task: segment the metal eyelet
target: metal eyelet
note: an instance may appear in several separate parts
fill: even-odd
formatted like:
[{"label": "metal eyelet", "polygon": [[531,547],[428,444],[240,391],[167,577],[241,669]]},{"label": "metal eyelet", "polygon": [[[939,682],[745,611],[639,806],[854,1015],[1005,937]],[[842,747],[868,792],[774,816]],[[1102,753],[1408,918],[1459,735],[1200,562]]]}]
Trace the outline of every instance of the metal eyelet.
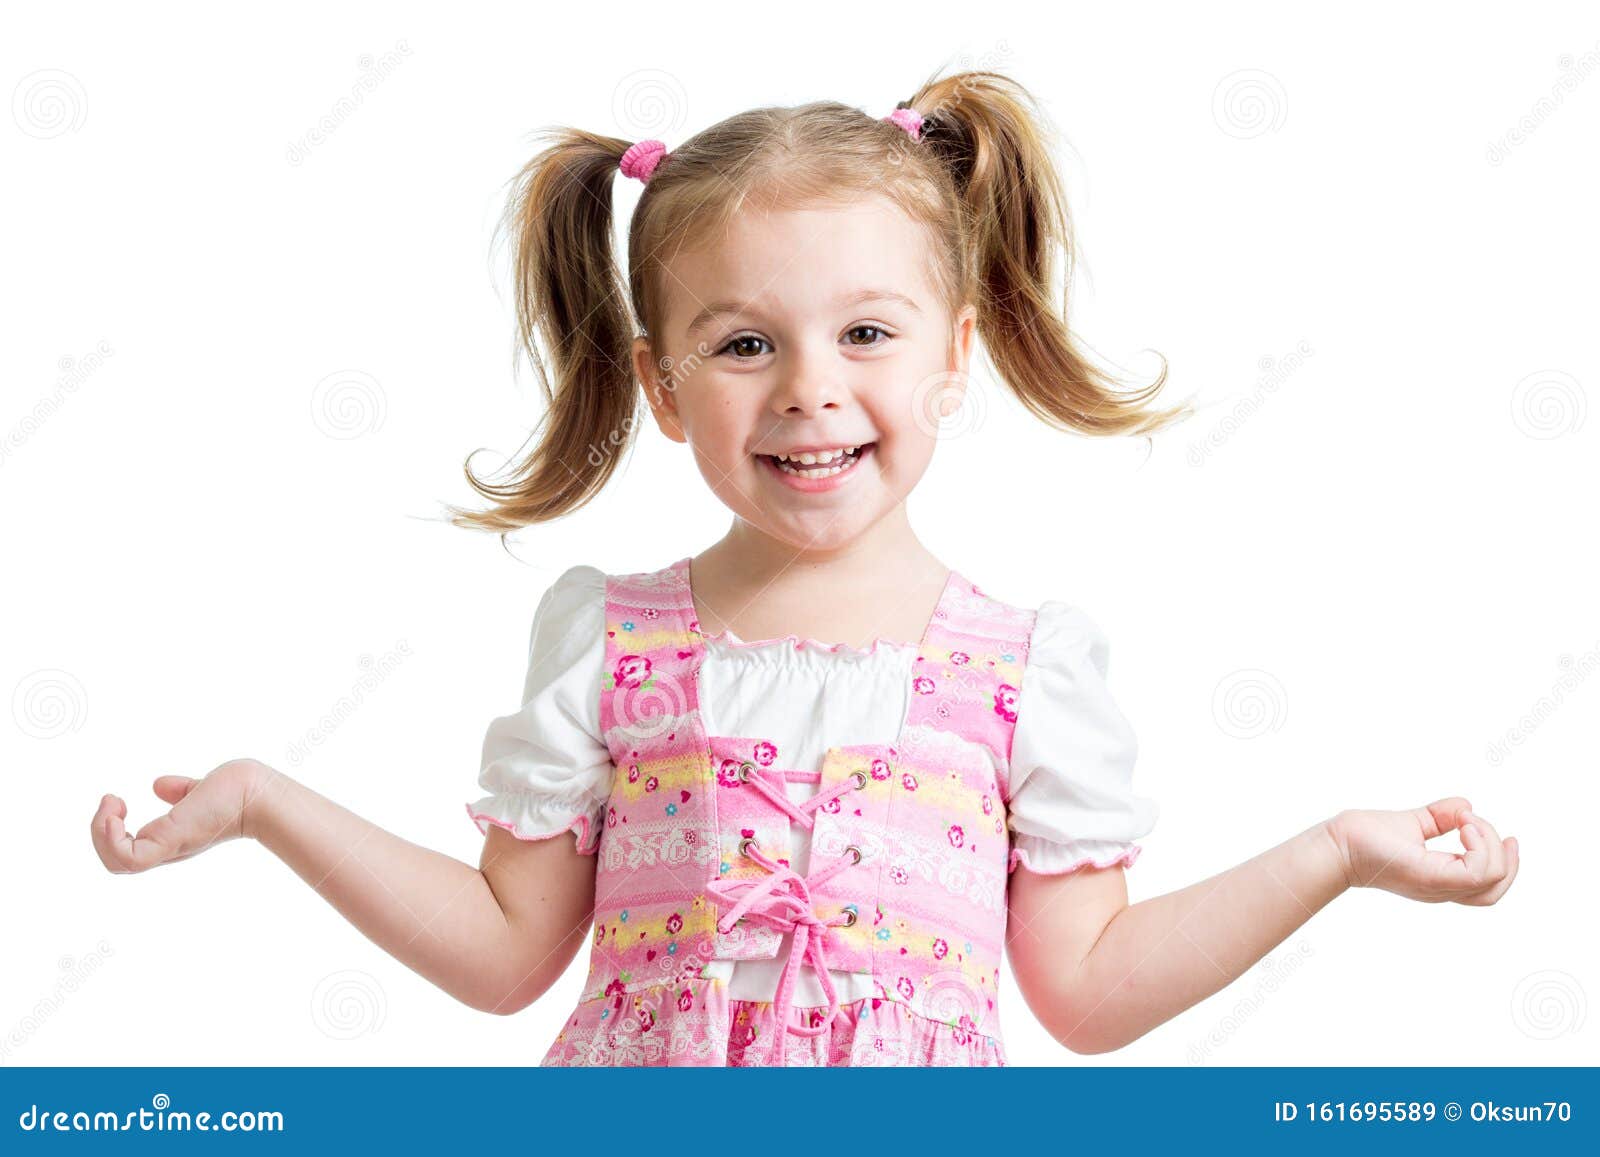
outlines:
[{"label": "metal eyelet", "polygon": [[859,864],[863,857],[861,849],[855,845],[847,845],[843,851],[854,853],[854,863]]},{"label": "metal eyelet", "polygon": [[854,909],[843,909],[844,913],[848,918],[842,926],[847,927],[853,926],[857,921],[857,915]]},{"label": "metal eyelet", "polygon": [[756,841],[750,837],[741,838],[739,845],[740,854],[749,857],[750,855],[749,849]]},{"label": "metal eyelet", "polygon": [[850,773],[850,778],[857,780],[857,790],[865,789],[868,784],[868,776],[862,769],[856,769]]},{"label": "metal eyelet", "polygon": [[755,772],[756,768],[752,763],[745,761],[740,764],[737,777],[742,782],[749,782],[751,775]]}]

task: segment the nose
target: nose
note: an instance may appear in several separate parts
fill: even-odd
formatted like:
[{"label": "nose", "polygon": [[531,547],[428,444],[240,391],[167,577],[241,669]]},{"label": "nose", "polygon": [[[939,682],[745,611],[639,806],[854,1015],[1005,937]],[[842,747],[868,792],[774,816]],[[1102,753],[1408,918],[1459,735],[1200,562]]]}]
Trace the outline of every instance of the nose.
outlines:
[{"label": "nose", "polygon": [[807,417],[825,410],[838,408],[844,396],[845,390],[826,354],[796,345],[790,347],[788,362],[780,375],[771,400],[773,411],[782,417]]}]

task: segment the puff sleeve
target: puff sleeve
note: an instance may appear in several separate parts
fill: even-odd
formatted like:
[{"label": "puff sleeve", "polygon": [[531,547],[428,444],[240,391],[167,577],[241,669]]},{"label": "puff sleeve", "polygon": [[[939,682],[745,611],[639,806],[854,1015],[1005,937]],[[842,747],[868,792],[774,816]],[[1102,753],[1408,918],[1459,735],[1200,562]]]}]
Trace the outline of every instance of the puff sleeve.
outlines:
[{"label": "puff sleeve", "polygon": [[1040,874],[1063,874],[1088,866],[1132,865],[1140,852],[1135,842],[1153,828],[1159,807],[1132,791],[1131,777],[1138,750],[1136,736],[1106,687],[1110,646],[1103,631],[1084,611],[1067,603],[1047,601],[1038,608],[1017,708],[1017,720],[1013,735],[1008,807],[1012,846],[1008,870],[1021,866]]},{"label": "puff sleeve", "polygon": [[596,853],[613,770],[610,753],[600,734],[599,700],[604,663],[604,573],[594,568],[576,565],[562,574],[541,598],[532,623],[522,708],[491,720],[484,739],[478,786],[489,794],[467,805],[468,814],[485,835],[488,823],[504,828],[521,840],[539,840],[574,831],[579,853]]}]

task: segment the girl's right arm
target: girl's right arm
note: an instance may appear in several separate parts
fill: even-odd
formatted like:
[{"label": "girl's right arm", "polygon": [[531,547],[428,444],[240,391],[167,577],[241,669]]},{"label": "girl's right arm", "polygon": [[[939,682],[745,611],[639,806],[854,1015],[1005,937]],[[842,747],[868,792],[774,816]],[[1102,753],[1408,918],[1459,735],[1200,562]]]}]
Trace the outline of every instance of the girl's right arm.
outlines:
[{"label": "girl's right arm", "polygon": [[500,828],[490,828],[478,868],[393,835],[255,759],[224,763],[202,779],[171,775],[156,778],[155,794],[175,806],[131,836],[124,833],[125,804],[116,795],[105,795],[91,825],[94,845],[105,866],[114,873],[137,872],[191,856],[232,838],[252,838],[274,853],[378,946],[462,1002],[481,1011],[510,1014],[535,1001],[562,973],[581,947],[593,918],[595,856],[580,854],[574,839],[520,840]]}]

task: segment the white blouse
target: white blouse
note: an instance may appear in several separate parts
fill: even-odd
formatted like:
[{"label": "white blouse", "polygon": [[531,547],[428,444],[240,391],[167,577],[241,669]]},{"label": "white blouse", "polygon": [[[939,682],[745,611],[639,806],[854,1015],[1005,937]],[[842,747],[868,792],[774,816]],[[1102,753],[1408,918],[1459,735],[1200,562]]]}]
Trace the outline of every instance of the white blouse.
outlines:
[{"label": "white blouse", "polygon": [[[1011,842],[1022,867],[1046,875],[1121,861],[1154,826],[1159,807],[1130,789],[1137,739],[1106,687],[1109,647],[1104,633],[1084,612],[1064,602],[1046,601],[1038,607],[1017,708],[1010,766],[1008,820]],[[493,720],[486,731],[478,784],[488,795],[467,806],[482,833],[492,821],[522,839],[546,838],[567,832],[578,816],[587,816],[591,835],[601,828],[614,768],[600,729],[599,706],[605,659],[605,573],[591,566],[573,566],[544,593],[534,617],[522,708]],[[895,742],[906,709],[917,646],[878,639],[866,650],[791,637],[747,642],[726,631],[705,637],[707,655],[699,672],[701,721],[707,735],[769,735],[789,767],[819,767],[829,746]],[[774,959],[710,962],[703,974],[727,980],[730,999],[771,1001],[788,955],[793,934],[786,934]],[[829,970],[841,1003],[873,995],[871,975]],[[812,968],[798,971],[794,1001],[802,1006],[827,1004]],[[803,876],[809,869],[809,832],[797,824],[791,831],[790,866]],[[818,784],[790,781],[786,789],[797,804],[818,791]]]}]

